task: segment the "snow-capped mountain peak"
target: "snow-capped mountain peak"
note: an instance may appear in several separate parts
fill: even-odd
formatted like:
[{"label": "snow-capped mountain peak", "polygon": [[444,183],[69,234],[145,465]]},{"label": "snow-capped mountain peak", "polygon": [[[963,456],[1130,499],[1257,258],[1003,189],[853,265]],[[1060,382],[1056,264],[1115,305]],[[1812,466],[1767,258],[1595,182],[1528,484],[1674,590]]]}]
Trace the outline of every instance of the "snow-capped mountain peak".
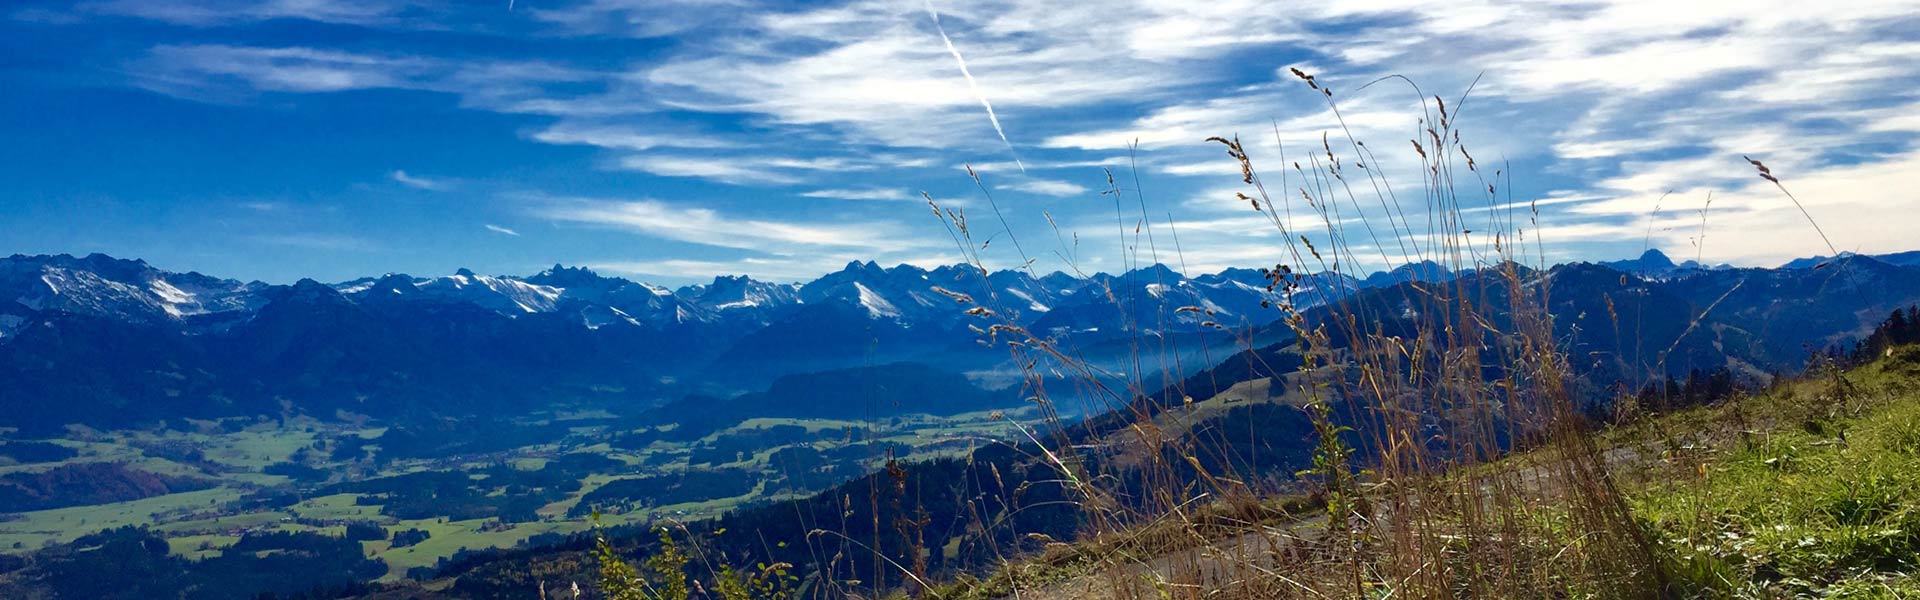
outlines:
[{"label": "snow-capped mountain peak", "polygon": [[857,291],[858,303],[868,311],[874,318],[893,317],[898,317],[902,314],[897,307],[887,299],[861,283],[855,281],[853,285]]},{"label": "snow-capped mountain peak", "polygon": [[249,284],[191,273],[169,273],[154,268],[143,261],[115,259],[98,253],[81,258],[66,255],[48,256],[16,255],[0,260],[0,303],[15,305],[27,312],[59,311],[137,321],[171,321],[193,316],[254,308],[258,303],[248,297],[264,284]]}]

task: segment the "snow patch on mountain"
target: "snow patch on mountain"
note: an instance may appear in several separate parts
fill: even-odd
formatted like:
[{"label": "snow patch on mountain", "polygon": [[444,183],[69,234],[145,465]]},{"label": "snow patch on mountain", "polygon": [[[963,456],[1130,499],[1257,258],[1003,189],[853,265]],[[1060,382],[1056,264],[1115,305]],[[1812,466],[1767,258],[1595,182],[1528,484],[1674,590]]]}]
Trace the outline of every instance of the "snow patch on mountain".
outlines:
[{"label": "snow patch on mountain", "polygon": [[677,299],[714,312],[747,311],[754,309],[768,309],[799,303],[798,286],[757,281],[744,276],[718,276],[709,284],[692,285],[681,288],[672,295]]},{"label": "snow patch on mountain", "polygon": [[862,283],[857,282],[853,283],[858,292],[858,300],[860,305],[868,310],[871,316],[876,318],[889,317],[898,317],[902,314],[891,302]]},{"label": "snow patch on mountain", "polygon": [[156,279],[149,283],[149,288],[162,302],[162,308],[172,316],[179,317],[186,313],[188,309],[182,307],[198,308],[198,303],[195,296],[172,285],[163,279]]},{"label": "snow patch on mountain", "polygon": [[450,300],[467,301],[505,314],[553,312],[564,291],[559,288],[531,283],[512,278],[477,275],[463,268],[454,275],[414,282],[415,289],[428,294]]},{"label": "snow patch on mountain", "polygon": [[1199,300],[1200,307],[1217,315],[1228,315],[1233,314],[1233,311],[1224,308],[1210,299],[1202,296]]},{"label": "snow patch on mountain", "polygon": [[1036,300],[1028,293],[1022,290],[1010,288],[1006,290],[1008,294],[1018,298],[1028,303],[1028,308],[1036,312],[1046,312],[1051,310],[1049,306]]},{"label": "snow patch on mountain", "polygon": [[376,280],[367,279],[335,285],[335,289],[344,295],[358,295],[372,288],[376,284]]},{"label": "snow patch on mountain", "polygon": [[40,279],[48,288],[47,306],[92,314],[147,318],[152,318],[166,313],[160,302],[143,289],[129,284],[110,280],[91,272],[59,268],[46,268]]},{"label": "snow patch on mountain", "polygon": [[624,323],[638,327],[642,324],[631,315],[615,307],[595,305],[581,310],[579,314],[583,325],[589,329],[596,330],[609,325]]}]

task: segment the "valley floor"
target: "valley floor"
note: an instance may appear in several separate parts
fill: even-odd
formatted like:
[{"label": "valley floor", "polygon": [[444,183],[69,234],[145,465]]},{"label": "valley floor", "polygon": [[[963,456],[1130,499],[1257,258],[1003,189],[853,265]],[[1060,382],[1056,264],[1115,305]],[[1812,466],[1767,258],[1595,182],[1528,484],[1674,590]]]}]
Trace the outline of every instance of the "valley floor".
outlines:
[{"label": "valley floor", "polygon": [[[385,568],[381,581],[399,580],[433,568],[468,551],[514,547],[542,539],[553,540],[603,527],[645,523],[660,518],[691,519],[711,517],[744,504],[805,496],[813,490],[865,472],[890,452],[928,457],[958,454],[1010,435],[1011,420],[984,412],[949,416],[910,415],[874,423],[819,419],[753,419],[695,439],[631,439],[615,421],[593,415],[560,415],[536,424],[553,437],[480,452],[381,460],[387,428],[311,419],[188,422],[169,429],[103,432],[78,429],[66,438],[44,442],[71,451],[65,459],[39,462],[0,461],[0,477],[51,479],[44,474],[109,466],[129,478],[194,483],[186,492],[148,485],[121,499],[82,490],[104,484],[62,480],[47,493],[80,504],[0,514],[0,559],[62,545],[100,531],[127,527],[144,528],[165,541],[172,555],[196,562],[217,558],[244,537],[306,532],[357,539],[363,554]],[[691,489],[670,499],[654,502],[652,486],[642,485],[636,496],[612,494],[612,483],[693,481],[707,474],[745,480],[747,487],[709,493]],[[445,472],[473,482],[471,489],[374,489],[365,485]],[[505,499],[525,485],[552,485],[555,494],[527,493],[526,514],[504,514]],[[589,463],[578,469],[544,470],[553,463]],[[542,479],[539,484],[495,481],[506,476]],[[377,527],[377,534],[354,534],[348,526]],[[797,454],[808,460],[804,465],[781,462]],[[76,498],[98,495],[100,503],[84,503]],[[427,504],[405,509],[390,505],[402,502]],[[814,469],[810,478],[789,470]]]}]

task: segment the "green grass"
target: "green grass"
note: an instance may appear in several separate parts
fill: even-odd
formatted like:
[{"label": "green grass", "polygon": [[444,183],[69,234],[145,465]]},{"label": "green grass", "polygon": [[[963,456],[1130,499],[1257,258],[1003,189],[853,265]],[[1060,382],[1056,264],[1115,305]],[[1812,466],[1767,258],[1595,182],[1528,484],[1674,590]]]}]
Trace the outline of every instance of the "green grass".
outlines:
[{"label": "green grass", "polygon": [[429,532],[430,538],[416,545],[398,549],[391,549],[378,553],[376,557],[389,566],[388,580],[403,576],[408,569],[423,566],[433,566],[440,558],[450,556],[463,548],[474,550],[492,547],[507,547],[539,532],[542,524],[522,524],[507,532],[481,532],[480,527],[491,519],[443,522],[437,519],[404,520],[388,526],[388,530],[420,529]]},{"label": "green grass", "polygon": [[313,444],[317,438],[315,434],[299,429],[278,430],[257,427],[249,430],[216,437],[218,443],[205,449],[207,459],[223,464],[246,469],[257,470],[274,463],[287,461],[297,451]]},{"label": "green grass", "polygon": [[[1808,397],[1806,386],[1792,388],[1789,398],[1805,403],[1794,407],[1775,397],[1756,401],[1771,426],[1726,441],[1694,463],[1692,474],[1675,476],[1676,485],[1650,486],[1635,497],[1634,508],[1664,544],[1675,580],[1702,597],[1770,597],[1783,594],[1858,598],[1920,598],[1920,512],[1920,394],[1882,389],[1885,399],[1872,406],[1850,410],[1842,404],[1834,412],[1806,411],[1827,401]],[[1883,368],[1857,371],[1857,378],[1870,383],[1887,384]]]},{"label": "green grass", "polygon": [[293,515],[280,511],[263,511],[213,517],[174,521],[154,526],[154,529],[162,534],[196,535],[259,528],[274,528]]},{"label": "green grass", "polygon": [[[1637,521],[1650,533],[1672,598],[1757,599],[1796,598],[1920,599],[1920,450],[1920,347],[1839,375],[1817,372],[1750,397],[1651,416],[1600,432],[1597,439]],[[965,579],[947,584],[947,597],[1006,597],[1010,580],[1043,590],[1059,582],[1102,577],[1072,558],[1105,553],[1099,542],[1084,542],[1017,561],[981,581]],[[1553,556],[1582,545],[1564,510],[1544,504],[1529,511],[1522,527],[1551,542],[1536,550]],[[1530,451],[1456,472],[1450,476],[1476,478],[1505,473],[1540,473],[1560,460],[1554,452]],[[1568,598],[1604,595],[1592,589],[1568,589]],[[1445,528],[1459,524],[1438,521],[1429,525]]]},{"label": "green grass", "polygon": [[214,534],[171,537],[167,539],[171,553],[193,560],[199,560],[216,556],[226,547],[238,541],[238,536]]},{"label": "green grass", "polygon": [[[172,553],[195,561],[217,556],[243,532],[318,531],[339,535],[343,527],[316,528],[293,522],[297,519],[376,522],[390,532],[417,528],[431,533],[427,541],[405,548],[391,548],[388,540],[362,542],[367,555],[388,565],[383,581],[403,579],[410,568],[430,567],[462,550],[513,547],[536,535],[586,533],[594,526],[585,519],[566,519],[566,515],[582,496],[627,473],[586,476],[579,491],[538,511],[543,521],[500,526],[491,519],[443,522],[439,519],[400,520],[380,513],[381,506],[356,504],[357,494],[338,494],[309,498],[283,509],[228,514],[222,508],[253,488],[287,486],[288,479],[259,472],[327,439],[344,436],[375,439],[383,429],[301,418],[285,423],[260,422],[235,431],[224,431],[216,422],[191,422],[185,430],[85,431],[61,443],[81,451],[71,462],[118,461],[155,473],[217,480],[221,487],[127,502],[25,513],[0,523],[0,553],[19,554],[109,528],[147,525],[166,538]],[[841,444],[840,433],[850,428],[865,431],[869,440],[906,443],[925,456],[963,452],[956,442],[985,438],[1006,439],[1017,434],[1009,423],[983,412],[946,418],[915,416],[871,424],[854,421],[791,419],[753,419],[735,430],[797,424],[824,439],[814,445],[824,450]],[[601,442],[565,448],[552,444],[530,446],[479,459],[471,457],[403,461],[383,465],[374,472],[356,471],[352,479],[397,475],[423,469],[479,469],[503,460],[518,469],[539,469],[561,452],[590,452],[610,456],[638,469],[655,452],[684,449],[686,445],[670,444],[642,451],[621,450]],[[798,495],[769,495],[759,488],[741,497],[672,505],[601,517],[600,526],[643,524],[659,516],[687,520],[716,516],[748,502],[779,500]],[[207,462],[194,464],[148,456],[140,447],[169,444],[201,449]],[[731,466],[765,470],[774,448],[766,448]],[[0,466],[0,473],[53,469],[58,463]],[[650,472],[675,472],[689,468],[684,459],[646,468]],[[365,465],[309,463],[324,469],[365,469]],[[561,419],[605,416],[600,414],[556,415]],[[1017,419],[1032,410],[1007,411]]]},{"label": "green grass", "polygon": [[216,488],[207,490],[167,495],[126,502],[92,506],[75,507],[20,513],[18,519],[0,522],[0,551],[13,552],[32,550],[49,541],[64,542],[101,530],[130,525],[148,525],[168,520],[168,514],[207,510],[238,498],[241,492],[228,488]]},{"label": "green grass", "polygon": [[327,520],[333,519],[352,520],[384,521],[390,520],[379,513],[380,506],[374,505],[360,505],[355,503],[359,494],[334,494],[307,499],[290,507],[290,511],[307,518]]}]

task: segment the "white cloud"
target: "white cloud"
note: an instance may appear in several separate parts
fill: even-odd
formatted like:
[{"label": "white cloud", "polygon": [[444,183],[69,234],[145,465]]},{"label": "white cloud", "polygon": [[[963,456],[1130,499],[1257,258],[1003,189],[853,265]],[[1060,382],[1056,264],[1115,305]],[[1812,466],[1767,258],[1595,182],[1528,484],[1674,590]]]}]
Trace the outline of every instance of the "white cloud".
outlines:
[{"label": "white cloud", "polygon": [[1032,194],[1056,197],[1066,197],[1081,196],[1087,194],[1089,190],[1084,186],[1069,182],[1056,180],[1031,179],[1025,181],[997,186],[997,189],[1017,191]]},{"label": "white cloud", "polygon": [[690,281],[696,281],[722,275],[744,275],[765,281],[786,282],[807,281],[838,268],[857,258],[836,256],[816,258],[770,257],[750,257],[731,260],[670,259],[650,260],[621,260],[590,262],[587,266],[597,271],[621,274],[659,277]]},{"label": "white cloud", "polygon": [[954,169],[963,171],[969,168],[978,173],[1014,173],[1019,171],[1022,165],[1033,171],[1062,170],[1075,170],[1098,171],[1103,169],[1128,166],[1130,162],[1129,158],[1124,156],[1110,156],[1110,157],[1081,160],[1049,160],[1023,161],[1019,166],[1011,161],[993,161],[955,164]]},{"label": "white cloud", "polygon": [[484,224],[484,228],[489,231],[505,235],[517,237],[521,235],[520,233],[512,229],[492,224]]},{"label": "white cloud", "polygon": [[237,206],[253,211],[265,213],[272,212],[280,212],[288,209],[289,205],[283,202],[267,201],[250,201],[241,203]]},{"label": "white cloud", "polygon": [[786,184],[799,183],[799,178],[767,168],[763,165],[755,165],[722,157],[691,157],[643,154],[630,156],[618,162],[622,168],[666,176],[702,178],[733,184]]},{"label": "white cloud", "polygon": [[772,253],[795,253],[817,248],[835,248],[880,253],[899,251],[923,245],[904,234],[897,225],[889,222],[792,222],[723,214],[713,209],[680,206],[654,200],[630,200],[557,199],[544,202],[533,214],[548,220],[621,229],[665,239],[717,247],[754,250]]},{"label": "white cloud", "polygon": [[654,152],[628,155],[617,162],[620,168],[667,176],[700,178],[736,185],[787,185],[801,183],[821,174],[843,175],[847,173],[877,170],[892,158],[885,157],[858,157],[824,156],[804,157],[734,153],[719,153],[703,155],[683,155]]},{"label": "white cloud", "polygon": [[989,99],[981,89],[968,67],[964,56],[951,40],[940,21],[939,15],[930,0],[922,0],[926,10],[934,25],[936,31],[948,52],[953,56],[963,78],[967,83],[969,89],[975,96],[982,106],[996,134],[1014,157],[1015,163],[1023,173],[1026,169],[1019,159],[1012,143],[1006,134],[998,117],[995,112]]},{"label": "white cloud", "polygon": [[326,0],[172,0],[161,2],[143,0],[108,0],[78,4],[78,8],[84,12],[141,18],[188,26],[214,26],[234,23],[280,19],[296,19],[338,24],[368,25],[387,22],[395,18],[406,8],[407,2],[383,0],[358,0],[351,2]]},{"label": "white cloud", "polygon": [[644,151],[659,148],[720,148],[728,146],[725,142],[696,134],[686,133],[675,134],[635,126],[562,122],[532,134],[530,138],[544,143],[560,145],[587,145],[610,149],[632,151]]},{"label": "white cloud", "polygon": [[691,30],[753,9],[754,2],[746,0],[586,0],[581,2],[559,4],[524,2],[520,7],[537,20],[557,25],[572,34],[605,34],[641,38],[662,37]]},{"label": "white cloud", "polygon": [[388,175],[391,180],[404,186],[415,189],[427,191],[443,191],[451,188],[452,184],[447,180],[410,175],[403,170],[394,170]]},{"label": "white cloud", "polygon": [[588,82],[599,76],[595,73],[539,62],[456,60],[415,55],[364,53],[313,47],[262,47],[214,44],[165,44],[154,47],[127,67],[134,85],[156,92],[190,99],[220,101],[238,101],[262,93],[332,93],[380,89],[401,89],[457,94],[466,105],[504,112],[530,112],[554,91],[549,87]]},{"label": "white cloud", "polygon": [[243,84],[254,90],[281,92],[333,92],[361,89],[420,87],[425,84],[419,79],[433,68],[432,61],[400,57],[384,57],[305,47],[261,48],[218,45],[162,45],[152,49],[140,74],[144,83],[159,91],[184,91],[231,81]]},{"label": "white cloud", "polygon": [[[823,273],[835,271],[854,261],[874,260],[873,256],[854,253],[810,253],[802,256],[754,256],[725,259],[674,259],[589,261],[586,266],[597,271],[629,275],[699,282],[721,275],[744,275],[765,281],[784,282],[804,282],[818,277]],[[961,264],[962,259],[956,255],[932,254],[928,255],[905,255],[891,260],[879,261],[883,265],[909,264],[929,269],[945,265]]]},{"label": "white cloud", "polygon": [[789,259],[746,258],[734,260],[665,259],[655,260],[611,260],[585,263],[587,267],[596,271],[616,274],[660,277],[694,281],[719,275],[743,275],[766,281],[804,281],[831,270],[834,266],[831,262],[805,263]]},{"label": "white cloud", "polygon": [[814,190],[802,193],[803,197],[828,199],[885,201],[896,200],[914,200],[917,196],[903,189],[863,188],[856,189],[840,188]]},{"label": "white cloud", "polygon": [[1214,160],[1172,164],[1161,166],[1157,170],[1162,173],[1179,176],[1212,176],[1216,177],[1237,176],[1242,172],[1240,166],[1235,160],[1225,158]]},{"label": "white cloud", "polygon": [[[1920,150],[1911,150],[1881,161],[1804,170],[1780,165],[1775,171],[1840,250],[1871,253],[1914,250],[1911,232],[1915,224],[1903,216],[1920,214]],[[1757,178],[1748,166],[1743,183],[1716,190],[1707,214],[1705,247],[1700,252],[1706,262],[1772,266],[1797,257],[1830,254],[1824,241],[1794,204],[1771,183]],[[1678,199],[1670,197],[1663,218],[1655,223],[1653,237],[1661,247],[1686,248],[1700,231],[1700,210],[1707,198],[1704,190],[1695,190]]]},{"label": "white cloud", "polygon": [[[1176,215],[1199,235],[1218,217],[1240,209],[1237,165],[1204,137],[1238,134],[1275,198],[1295,203],[1301,189],[1335,182],[1301,182],[1291,163],[1323,160],[1328,147],[1346,163],[1349,210],[1380,212],[1374,185],[1391,185],[1415,224],[1424,224],[1424,178],[1406,142],[1437,119],[1437,93],[1483,168],[1523,164],[1514,187],[1564,191],[1541,204],[1547,242],[1594,243],[1639,230],[1659,194],[1698,201],[1713,190],[1731,228],[1710,235],[1706,251],[1729,261],[1771,260],[1765,235],[1791,236],[1797,211],[1760,191],[1739,154],[1762,156],[1793,184],[1840,194],[1842,206],[1835,230],[1872,206],[1904,206],[1914,182],[1879,168],[1906,164],[1920,140],[1919,51],[1910,23],[1920,4],[1912,0],[1864,0],[1820,11],[1782,0],[1694,3],[1568,0],[1529,3],[1459,0],[1442,12],[1414,0],[1279,6],[1255,0],[1203,4],[1165,0],[1108,2],[986,0],[940,7],[943,31],[964,56],[977,90],[956,65],[921,3],[873,0],[808,7],[740,0],[584,0],[516,8],[543,34],[676,38],[670,49],[618,64],[579,68],[533,56],[508,61],[306,47],[265,48],[211,44],[161,45],[127,69],[141,86],[182,97],[226,101],[257,95],[400,89],[451,94],[468,108],[538,116],[525,137],[538,143],[600,147],[613,168],[744,185],[807,186],[801,197],[894,198],[900,171],[972,162],[993,187],[1066,197],[1106,188],[1104,181],[1069,172],[1073,182],[1019,177],[991,123],[980,118],[982,89],[1031,169],[1124,168],[1136,160],[1150,176],[1136,193],[1185,199],[1171,208],[1224,212]],[[94,3],[91,10],[185,24],[281,18],[343,23],[397,22],[418,12],[399,0],[340,4],[321,0],[200,0],[162,5],[121,0]],[[1335,90],[1339,115],[1285,70],[1306,68]],[[1910,229],[1920,222],[1880,211],[1883,230]],[[1200,241],[1194,253],[1239,257],[1247,252]],[[1663,219],[1664,243],[1684,242],[1686,227]],[[1343,135],[1348,130],[1379,153],[1359,157]],[[1886,235],[1870,231],[1834,237],[1886,245]],[[1362,91],[1362,83],[1401,72],[1425,88],[1391,78]],[[1484,71],[1462,114],[1458,95]],[[1888,186],[1840,185],[1839,173]]]},{"label": "white cloud", "polygon": [[[965,147],[1000,141],[991,123],[979,118],[980,102],[920,5],[866,0],[829,8],[761,14],[736,35],[720,35],[694,53],[647,70],[645,79],[673,105],[704,111],[759,113],[780,124],[834,127],[856,141],[908,147]],[[1017,130],[1022,111],[1090,105],[1192,82],[1193,76],[1143,59],[1121,39],[1079,33],[1104,29],[1123,8],[1110,11],[1093,7],[998,2],[945,8],[941,22],[955,44],[967,47],[966,63],[980,90],[990,90],[998,121]]]}]

